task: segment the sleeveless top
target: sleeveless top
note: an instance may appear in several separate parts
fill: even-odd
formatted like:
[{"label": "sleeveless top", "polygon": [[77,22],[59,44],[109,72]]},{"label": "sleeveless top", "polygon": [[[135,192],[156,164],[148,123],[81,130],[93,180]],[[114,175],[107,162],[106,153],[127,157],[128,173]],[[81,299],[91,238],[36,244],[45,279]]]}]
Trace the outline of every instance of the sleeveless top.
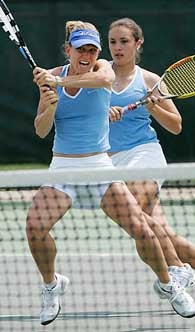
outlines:
[{"label": "sleeveless top", "polygon": [[[72,96],[67,93],[63,87],[58,86],[57,91],[59,98],[54,120],[55,132],[53,147],[53,152],[68,154],[79,154],[100,152],[104,152],[108,150],[110,146],[109,143],[109,110],[111,93],[112,92],[105,88],[80,88],[76,95]],[[61,77],[66,76],[69,65],[65,65],[62,70]]]},{"label": "sleeveless top", "polygon": [[[116,121],[110,124],[110,130],[109,139],[111,147],[109,151],[113,152],[117,152],[131,149],[139,145],[151,142],[158,142],[156,131],[151,127],[151,123],[150,114],[144,105],[130,112],[127,111],[123,116],[121,121]],[[127,87],[123,90],[119,92],[112,90],[111,101],[111,106],[119,106],[123,107],[131,103],[134,103],[144,96],[147,92],[147,89],[144,80],[141,68],[138,66],[136,66],[136,71],[133,79]]]}]

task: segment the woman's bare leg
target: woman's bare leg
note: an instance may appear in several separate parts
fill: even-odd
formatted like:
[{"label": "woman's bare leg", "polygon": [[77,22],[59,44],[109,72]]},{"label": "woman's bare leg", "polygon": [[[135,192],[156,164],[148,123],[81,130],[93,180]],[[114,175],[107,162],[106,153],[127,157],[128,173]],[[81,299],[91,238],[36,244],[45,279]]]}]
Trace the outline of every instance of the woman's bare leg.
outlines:
[{"label": "woman's bare leg", "polygon": [[164,213],[159,201],[158,201],[154,207],[152,211],[152,217],[159,222],[164,229],[174,246],[178,256],[179,256],[180,260],[185,263],[189,263],[194,269],[195,267],[195,245],[189,241],[184,237],[175,233],[173,229],[169,226],[167,219]]},{"label": "woman's bare leg", "polygon": [[26,231],[27,236],[30,249],[39,270],[43,278],[43,281],[48,284],[54,280],[56,248],[55,243],[52,237],[49,232],[53,226],[66,212],[69,208],[71,204],[71,199],[63,193],[57,190],[48,187],[44,187],[39,190],[36,194],[33,200],[32,205],[29,210],[27,218]]},{"label": "woman's bare leg", "polygon": [[[155,221],[155,227],[153,230],[158,238],[161,244],[168,265],[180,265],[185,263],[189,263],[193,267],[195,268],[195,246],[182,236],[176,234],[174,230],[169,226],[168,221],[159,202],[159,198],[157,194],[158,190],[157,184],[154,182],[145,183],[145,184],[136,182],[133,184],[128,182],[128,188],[134,196],[138,202],[144,212],[148,215],[152,216],[152,220]],[[171,258],[172,256],[166,248],[167,248],[165,237],[166,233],[169,240],[175,248],[175,256],[178,260],[178,264],[174,263]],[[149,218],[148,220],[151,227],[151,222]]]},{"label": "woman's bare leg", "polygon": [[131,194],[125,184],[119,183],[113,183],[106,192],[102,200],[101,206],[105,213],[113,220],[117,223],[131,236],[135,239],[138,253],[143,261],[151,267],[158,277],[160,281],[167,284],[170,280],[167,268],[167,264],[159,241],[151,229],[148,225],[145,219],[144,214],[137,203],[135,199]]}]

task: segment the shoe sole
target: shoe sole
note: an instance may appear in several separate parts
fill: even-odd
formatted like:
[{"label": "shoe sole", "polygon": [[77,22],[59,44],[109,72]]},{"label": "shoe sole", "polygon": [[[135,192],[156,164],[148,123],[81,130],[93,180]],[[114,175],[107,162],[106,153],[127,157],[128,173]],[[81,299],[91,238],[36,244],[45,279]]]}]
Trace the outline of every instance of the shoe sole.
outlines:
[{"label": "shoe sole", "polygon": [[184,318],[191,318],[195,316],[195,313],[188,316],[185,316],[179,313],[173,306],[172,304],[172,306],[173,310],[179,315]]},{"label": "shoe sole", "polygon": [[41,325],[45,325],[43,326],[48,325],[51,323],[56,319],[60,312],[61,308],[61,306],[59,306],[59,309],[56,315],[53,319],[43,322],[41,322]]},{"label": "shoe sole", "polygon": [[[155,283],[153,287],[155,291],[155,292],[159,295],[160,299],[167,299],[168,301],[168,298],[162,293],[161,292],[157,285]],[[172,304],[171,305],[172,307],[175,312],[180,316],[184,318],[191,318],[195,316],[195,313],[192,314],[187,316],[183,315],[176,310]]]}]

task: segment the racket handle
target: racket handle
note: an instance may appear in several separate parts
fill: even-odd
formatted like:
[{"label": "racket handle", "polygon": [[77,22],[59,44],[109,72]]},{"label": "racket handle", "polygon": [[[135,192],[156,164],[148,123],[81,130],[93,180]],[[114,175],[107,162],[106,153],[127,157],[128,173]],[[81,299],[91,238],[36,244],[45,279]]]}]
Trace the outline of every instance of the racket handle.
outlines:
[{"label": "racket handle", "polygon": [[23,56],[28,62],[31,68],[34,69],[35,69],[36,65],[37,66],[28,49],[26,46],[21,46],[20,45],[19,50]]},{"label": "racket handle", "polygon": [[136,104],[129,104],[123,108],[123,113],[125,113],[131,111],[132,111],[137,108],[138,105]]}]

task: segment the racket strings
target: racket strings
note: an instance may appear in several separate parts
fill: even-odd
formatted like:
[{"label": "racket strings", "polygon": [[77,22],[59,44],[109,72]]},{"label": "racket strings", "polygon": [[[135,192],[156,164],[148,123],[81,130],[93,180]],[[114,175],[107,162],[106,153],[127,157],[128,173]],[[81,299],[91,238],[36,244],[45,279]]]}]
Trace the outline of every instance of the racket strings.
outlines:
[{"label": "racket strings", "polygon": [[33,69],[37,66],[25,43],[23,39],[19,29],[10,11],[7,6],[3,0],[0,0],[0,24],[1,24],[4,31],[8,33],[10,39],[17,45],[19,50],[22,55],[28,62],[31,68]]},{"label": "racket strings", "polygon": [[194,58],[189,61],[185,62],[182,63],[182,64],[175,67],[169,71],[168,70],[163,80],[169,93],[172,95],[181,96],[187,96],[191,94],[195,94],[195,63]]},{"label": "racket strings", "polygon": [[[19,30],[17,26],[14,21],[13,17],[10,12],[8,12],[7,10],[5,11],[4,12],[5,8],[0,6],[0,24],[2,24],[2,26],[3,30],[9,34],[9,38],[13,41],[14,41],[18,44],[19,44],[18,37],[17,39],[17,34]],[[0,4],[1,6],[1,2]]]}]

